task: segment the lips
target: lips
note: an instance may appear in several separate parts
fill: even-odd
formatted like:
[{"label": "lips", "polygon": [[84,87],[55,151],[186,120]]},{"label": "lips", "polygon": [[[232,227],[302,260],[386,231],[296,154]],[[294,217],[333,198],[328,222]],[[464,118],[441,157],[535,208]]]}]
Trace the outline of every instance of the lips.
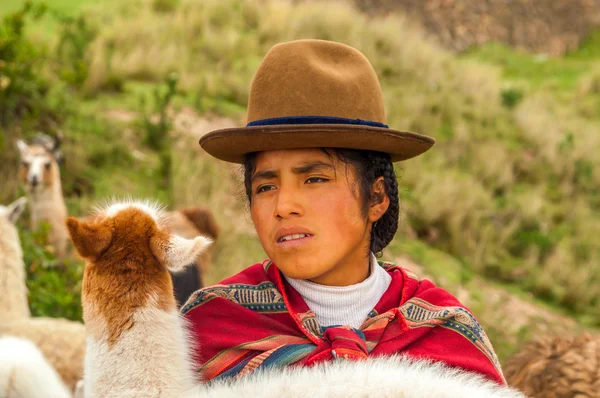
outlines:
[{"label": "lips", "polygon": [[312,235],[302,235],[303,237],[293,239],[278,241],[276,244],[277,247],[282,250],[293,249],[297,249],[309,243],[315,237]]},{"label": "lips", "polygon": [[281,228],[277,231],[276,235],[276,239],[275,239],[277,243],[291,242],[292,241],[305,239],[313,236],[314,234],[309,230],[305,228],[299,227],[288,227],[286,228]]},{"label": "lips", "polygon": [[304,234],[291,234],[293,235],[288,235],[284,236],[277,241],[280,242],[294,240],[304,238],[312,235]]}]

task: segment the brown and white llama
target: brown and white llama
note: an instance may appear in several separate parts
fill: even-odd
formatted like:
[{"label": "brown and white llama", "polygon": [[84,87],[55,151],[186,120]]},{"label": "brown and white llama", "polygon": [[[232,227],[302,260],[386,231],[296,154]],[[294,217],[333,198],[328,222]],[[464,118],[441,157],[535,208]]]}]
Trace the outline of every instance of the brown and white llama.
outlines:
[{"label": "brown and white llama", "polygon": [[192,263],[211,241],[203,236],[190,240],[166,233],[161,227],[165,217],[156,207],[140,203],[113,204],[91,222],[83,222],[71,217],[67,219],[67,226],[76,250],[86,261],[82,287],[82,305],[87,334],[84,389],[86,397],[159,397],[178,397],[190,391],[195,383],[189,340],[183,320],[179,315],[168,270],[177,271]]},{"label": "brown and white llama", "polygon": [[28,196],[30,209],[30,226],[32,230],[37,230],[42,223],[49,223],[48,242],[55,248],[57,257],[62,258],[66,255],[68,239],[68,235],[64,222],[67,216],[67,209],[63,197],[59,163],[62,157],[60,149],[60,138],[53,140],[46,135],[39,133],[29,145],[22,140],[16,142],[21,155],[20,178],[25,186],[25,190]]},{"label": "brown and white llama", "polygon": [[457,369],[450,369],[440,363],[410,360],[400,356],[353,362],[339,361],[310,368],[277,370],[258,374],[235,382],[217,382],[206,385],[197,380],[194,364],[192,344],[186,324],[177,311],[168,269],[178,271],[209,246],[209,238],[199,237],[189,240],[167,233],[163,226],[165,216],[154,206],[144,203],[113,204],[91,222],[82,222],[75,218],[68,218],[67,225],[75,247],[86,260],[82,292],[84,318],[88,334],[84,386],[85,396],[89,398],[102,397],[236,397],[240,396],[289,397],[324,396],[453,397],[458,396],[512,398],[523,397],[518,392]]},{"label": "brown and white llama", "polygon": [[[217,240],[220,230],[215,218],[211,211],[204,207],[197,206],[191,207],[183,208],[163,213],[163,226],[170,232],[187,239],[192,239],[198,236],[204,236],[209,238],[214,242]],[[196,259],[182,270],[177,272],[170,272],[174,288],[175,296],[178,306],[182,306],[193,293],[203,287],[203,277],[211,263],[211,248],[200,253]],[[97,215],[91,215],[77,218],[80,222],[93,222],[97,217]]]}]

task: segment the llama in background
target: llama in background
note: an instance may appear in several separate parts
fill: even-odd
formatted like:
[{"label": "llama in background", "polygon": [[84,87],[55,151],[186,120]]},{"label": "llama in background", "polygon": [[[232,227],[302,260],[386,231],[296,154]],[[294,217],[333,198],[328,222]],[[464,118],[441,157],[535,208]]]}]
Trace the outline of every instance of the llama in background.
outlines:
[{"label": "llama in background", "polygon": [[[167,213],[165,218],[168,229],[172,232],[186,239],[192,239],[198,236],[204,236],[210,238],[214,243],[217,240],[220,230],[211,210],[199,206],[180,209],[173,211]],[[172,281],[175,289],[175,297],[179,306],[182,306],[193,293],[203,287],[203,276],[209,267],[211,260],[212,245],[209,249],[204,251],[197,257],[192,265],[179,272],[171,272]]]},{"label": "llama in background", "polygon": [[0,336],[0,398],[71,398],[71,394],[56,372],[39,350],[32,342],[25,339],[8,336]]},{"label": "llama in background", "polygon": [[[22,376],[29,371],[40,377],[49,376],[49,385],[53,385],[51,374],[58,373],[63,381],[69,388],[73,389],[77,381],[83,377],[83,365],[85,353],[85,328],[83,324],[64,319],[41,317],[31,317],[27,297],[26,278],[19,235],[14,223],[24,209],[27,199],[21,198],[7,206],[0,206],[0,337],[12,336],[18,339],[4,341],[0,353],[0,386],[9,378],[24,385],[13,377]],[[50,366],[52,370],[38,370],[33,368]],[[0,389],[0,397],[5,397],[4,390]],[[17,391],[33,391],[19,387]],[[23,367],[33,367],[27,371],[23,371]],[[33,377],[28,383],[35,383]],[[53,395],[40,395],[46,398]],[[23,397],[31,398],[30,394]],[[11,393],[9,397],[16,396]],[[14,347],[10,342],[15,342]],[[22,352],[18,351],[21,346]]]},{"label": "llama in background", "polygon": [[[36,346],[46,360],[58,374],[66,386],[73,392],[78,381],[83,378],[86,341],[86,329],[82,323],[60,318],[40,317],[8,321],[0,320],[0,336],[12,336],[27,340]],[[0,353],[0,362],[4,356]]]},{"label": "llama in background", "polygon": [[17,230],[14,224],[24,210],[28,199],[23,197],[6,206],[0,206],[0,293],[0,313],[3,322],[18,319],[25,319],[30,317],[30,312],[27,299],[27,289],[25,283],[25,266],[23,262],[23,255],[19,235]]},{"label": "llama in background", "polygon": [[509,385],[519,389],[528,396],[533,398],[550,397],[572,397],[587,398],[598,397],[600,393],[600,336],[586,333],[576,337],[544,336],[525,344],[520,351],[504,362],[503,370]]},{"label": "llama in background", "polygon": [[86,397],[188,397],[237,397],[241,396],[286,397],[326,396],[331,397],[364,396],[389,396],[411,398],[428,396],[445,397],[466,396],[470,397],[521,398],[521,393],[473,374],[448,367],[441,363],[413,360],[398,356],[360,361],[338,361],[309,368],[290,368],[267,371],[239,380],[201,384],[193,363],[191,341],[186,325],[177,310],[168,269],[176,271],[192,262],[211,243],[208,238],[200,237],[190,240],[169,234],[164,228],[164,215],[152,205],[132,202],[111,205],[92,221],[82,222],[75,218],[68,218],[67,223],[75,248],[86,260],[82,294],[84,317],[88,334],[84,387]]},{"label": "llama in background", "polygon": [[30,208],[30,226],[31,230],[37,230],[42,223],[48,223],[50,227],[48,241],[55,248],[57,257],[64,258],[67,250],[68,236],[64,222],[67,216],[67,211],[62,192],[59,163],[62,159],[60,148],[60,141],[58,137],[54,140],[46,135],[39,133],[33,140],[30,146],[22,140],[18,140],[17,145],[21,155],[20,178],[24,185],[28,196]]}]

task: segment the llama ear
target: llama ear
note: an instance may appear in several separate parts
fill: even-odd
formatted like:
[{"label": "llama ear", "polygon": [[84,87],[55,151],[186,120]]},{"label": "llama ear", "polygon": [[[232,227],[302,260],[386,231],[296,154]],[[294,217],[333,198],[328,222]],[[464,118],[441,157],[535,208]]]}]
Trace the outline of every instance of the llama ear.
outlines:
[{"label": "llama ear", "polygon": [[211,211],[207,209],[200,207],[196,207],[194,208],[189,208],[180,210],[182,214],[192,222],[200,232],[202,234],[209,237],[214,240],[218,239],[219,233],[219,227]]},{"label": "llama ear", "polygon": [[7,206],[7,216],[10,222],[14,224],[25,209],[27,202],[27,197],[22,197]]},{"label": "llama ear", "polygon": [[181,271],[191,264],[195,263],[199,255],[212,243],[212,239],[202,236],[198,236],[193,239],[186,239],[175,235],[171,235],[168,240],[157,237],[152,238],[151,243],[151,249],[156,257],[171,271]]},{"label": "llama ear", "polygon": [[19,139],[20,140],[17,140],[16,144],[22,156],[27,151],[28,147],[28,146],[23,140]]},{"label": "llama ear", "polygon": [[57,136],[54,140],[54,144],[52,148],[51,147],[50,152],[54,157],[56,161],[59,165],[63,165],[64,163],[64,158],[61,147],[61,137],[62,136],[58,135]]},{"label": "llama ear", "polygon": [[80,221],[73,217],[68,217],[66,221],[66,225],[74,245],[79,254],[85,258],[99,256],[110,244],[112,240],[112,232],[109,226],[98,223],[99,224],[91,224]]}]

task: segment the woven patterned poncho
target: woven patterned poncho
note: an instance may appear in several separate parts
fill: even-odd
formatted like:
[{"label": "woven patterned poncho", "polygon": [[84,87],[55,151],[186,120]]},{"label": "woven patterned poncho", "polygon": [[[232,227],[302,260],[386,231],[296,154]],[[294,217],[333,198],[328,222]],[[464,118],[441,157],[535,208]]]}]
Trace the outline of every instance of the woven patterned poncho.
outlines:
[{"label": "woven patterned poncho", "polygon": [[359,329],[343,326],[322,328],[300,295],[285,280],[274,263],[267,261],[252,266],[216,285],[198,290],[181,310],[191,325],[192,335],[200,348],[197,355],[199,377],[208,380],[246,375],[264,367],[309,366],[315,363],[342,358],[354,360],[370,357],[402,353],[419,358],[426,358],[482,374],[501,384],[506,384],[498,360],[487,336],[470,311],[449,293],[427,280],[420,280],[407,270],[389,263],[380,263],[392,277],[392,283]]}]

